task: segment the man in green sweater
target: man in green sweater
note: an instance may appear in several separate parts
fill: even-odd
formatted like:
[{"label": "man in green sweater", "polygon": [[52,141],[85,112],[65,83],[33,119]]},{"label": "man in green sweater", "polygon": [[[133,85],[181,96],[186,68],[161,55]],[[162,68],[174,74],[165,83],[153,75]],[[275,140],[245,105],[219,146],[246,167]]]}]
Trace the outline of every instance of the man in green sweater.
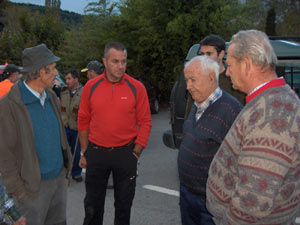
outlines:
[{"label": "man in green sweater", "polygon": [[59,109],[56,95],[52,90],[55,78],[58,73],[56,66],[56,62],[61,59],[56,56],[47,48],[45,44],[41,44],[36,46],[24,49],[22,54],[23,66],[23,78],[12,87],[9,93],[0,99],[0,118],[1,122],[0,131],[0,169],[7,192],[15,198],[18,209],[26,218],[29,225],[66,225],[67,171],[70,167],[71,159],[71,155]]}]

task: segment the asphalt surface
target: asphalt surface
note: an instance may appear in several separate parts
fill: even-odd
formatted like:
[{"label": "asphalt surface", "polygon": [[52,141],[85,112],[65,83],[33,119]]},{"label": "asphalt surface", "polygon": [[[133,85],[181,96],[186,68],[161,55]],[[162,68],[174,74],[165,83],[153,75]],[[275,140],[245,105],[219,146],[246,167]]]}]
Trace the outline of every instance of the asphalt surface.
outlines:
[{"label": "asphalt surface", "polygon": [[[131,225],[181,225],[180,218],[178,191],[179,185],[177,169],[177,150],[175,150],[165,147],[162,141],[162,134],[166,129],[170,129],[169,118],[169,113],[166,108],[161,110],[158,114],[152,115],[152,129],[147,148],[144,151],[140,158],[138,167],[139,173],[137,180],[136,192],[132,208],[131,219]],[[67,221],[68,225],[83,225],[84,211],[83,201],[85,194],[84,182],[78,183],[72,180],[68,192]],[[106,200],[104,218],[104,225],[113,225],[114,215],[114,198],[112,189],[108,189],[106,195]],[[296,221],[296,225],[300,225],[300,214]]]}]

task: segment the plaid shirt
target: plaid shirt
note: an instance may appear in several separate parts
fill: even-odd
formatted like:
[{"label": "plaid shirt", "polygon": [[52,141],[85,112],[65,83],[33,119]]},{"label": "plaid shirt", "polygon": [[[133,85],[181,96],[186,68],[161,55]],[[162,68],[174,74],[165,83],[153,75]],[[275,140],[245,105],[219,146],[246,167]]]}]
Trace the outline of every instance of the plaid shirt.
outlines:
[{"label": "plaid shirt", "polygon": [[2,184],[2,179],[0,175],[0,222],[5,222],[9,224],[11,224],[16,221],[21,217],[21,215],[14,206],[14,203],[12,199],[9,199]]},{"label": "plaid shirt", "polygon": [[200,104],[195,101],[194,102],[195,106],[197,107],[197,111],[195,115],[196,121],[200,120],[199,119],[203,114],[206,109],[212,104],[219,99],[222,95],[222,91],[218,86],[214,91],[205,101]]}]

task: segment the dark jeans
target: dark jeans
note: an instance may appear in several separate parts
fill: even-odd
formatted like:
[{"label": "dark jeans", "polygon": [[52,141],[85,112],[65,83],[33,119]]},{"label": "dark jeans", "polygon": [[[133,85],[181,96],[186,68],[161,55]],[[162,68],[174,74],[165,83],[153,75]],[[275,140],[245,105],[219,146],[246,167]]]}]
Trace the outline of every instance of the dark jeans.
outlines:
[{"label": "dark jeans", "polygon": [[206,207],[206,198],[203,196],[196,195],[190,192],[182,185],[180,185],[180,205],[181,217],[182,225],[215,225],[215,224],[212,219],[213,216],[210,214]]},{"label": "dark jeans", "polygon": [[107,184],[110,173],[112,172],[113,176],[115,205],[115,216],[114,225],[130,225],[130,216],[131,208],[135,192],[137,169],[137,158],[132,154],[133,144],[124,147],[119,149],[115,149],[111,150],[101,149],[96,145],[90,142],[89,143],[86,154],[87,163],[85,184],[86,186],[86,195],[84,201],[85,213],[85,217],[83,225],[103,225],[103,220],[104,208]]},{"label": "dark jeans", "polygon": [[[81,176],[82,170],[82,169],[83,168],[79,167],[80,155],[81,148],[80,147],[80,143],[78,139],[76,154],[75,155],[75,156],[72,169],[72,177],[77,177]],[[69,144],[73,155],[74,154],[75,144],[76,146],[76,141],[78,133],[78,131],[77,130],[73,130],[69,128],[65,128],[68,141]]]}]

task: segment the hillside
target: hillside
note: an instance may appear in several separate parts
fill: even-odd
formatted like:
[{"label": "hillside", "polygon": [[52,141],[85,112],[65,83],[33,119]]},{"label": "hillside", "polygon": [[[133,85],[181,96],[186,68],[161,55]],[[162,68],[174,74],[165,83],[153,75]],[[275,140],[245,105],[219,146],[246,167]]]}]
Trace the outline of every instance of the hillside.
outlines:
[{"label": "hillside", "polygon": [[[65,22],[67,26],[82,23],[82,15],[78,14],[79,13],[72,12],[65,10],[60,10],[60,16],[62,20],[63,21]],[[10,3],[18,7],[25,7],[29,8],[32,12],[36,12],[37,11],[43,14],[45,13],[46,9],[44,6],[35,5],[31,4],[17,3]]]}]

